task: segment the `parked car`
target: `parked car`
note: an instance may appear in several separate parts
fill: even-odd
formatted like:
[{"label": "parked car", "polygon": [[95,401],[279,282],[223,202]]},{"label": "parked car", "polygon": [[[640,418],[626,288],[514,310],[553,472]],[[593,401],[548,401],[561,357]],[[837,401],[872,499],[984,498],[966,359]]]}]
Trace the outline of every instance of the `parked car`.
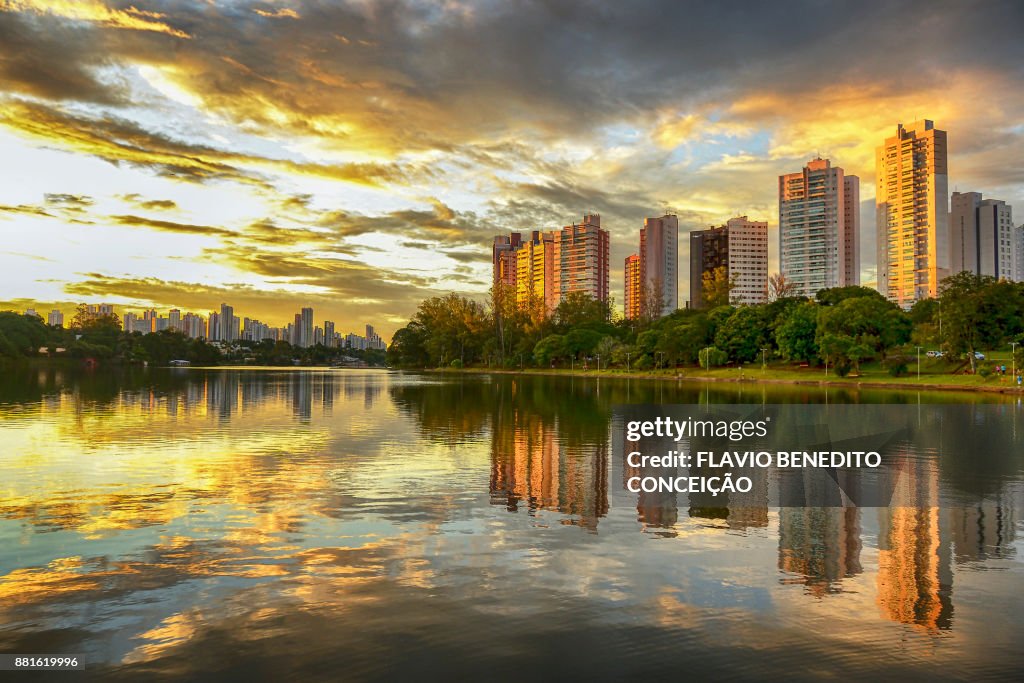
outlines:
[{"label": "parked car", "polygon": [[977,351],[973,353],[976,360],[985,360],[986,356],[982,353]]},{"label": "parked car", "polygon": [[933,350],[926,352],[926,356],[930,358],[941,358],[945,355],[942,351],[938,350]]}]

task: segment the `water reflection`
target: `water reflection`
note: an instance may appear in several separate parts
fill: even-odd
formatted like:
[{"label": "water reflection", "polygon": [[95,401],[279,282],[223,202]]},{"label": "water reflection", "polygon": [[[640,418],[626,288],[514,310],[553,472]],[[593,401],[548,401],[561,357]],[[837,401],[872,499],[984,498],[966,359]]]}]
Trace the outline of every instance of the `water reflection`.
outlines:
[{"label": "water reflection", "polygon": [[[769,507],[767,475],[755,481],[754,491],[708,508],[671,494],[628,494],[622,483],[639,472],[614,456],[616,403],[855,402],[917,403],[918,395],[741,386],[699,387],[670,383],[395,375],[383,372],[186,370],[89,374],[47,367],[0,376],[0,551],[0,652],[85,652],[95,679],[152,677],[285,678],[324,679],[446,675],[462,678],[532,665],[547,678],[677,676],[681,672],[781,679],[815,662],[836,675],[955,677],[961,670],[994,677],[1015,669],[1022,630],[1018,525],[1024,490],[1016,405],[1008,402],[972,415],[988,436],[970,463],[926,448],[912,460],[922,476],[905,479],[916,508]],[[921,426],[946,444],[970,438],[935,419],[928,403],[965,399],[925,395]]]}]

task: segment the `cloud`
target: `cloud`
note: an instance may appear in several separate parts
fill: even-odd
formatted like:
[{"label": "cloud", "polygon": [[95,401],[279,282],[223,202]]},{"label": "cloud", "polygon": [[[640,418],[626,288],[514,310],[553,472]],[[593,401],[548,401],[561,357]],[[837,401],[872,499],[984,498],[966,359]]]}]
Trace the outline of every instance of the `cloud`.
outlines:
[{"label": "cloud", "polygon": [[164,199],[146,199],[137,193],[122,194],[117,196],[121,199],[144,209],[151,210],[163,210],[170,211],[178,209],[178,205],[174,200]]},{"label": "cloud", "polygon": [[[40,194],[6,199],[5,217],[41,215],[69,221],[109,214],[136,228],[213,236],[207,264],[195,263],[198,281],[209,267],[250,269],[250,274],[351,296],[370,296],[354,280],[371,277],[392,312],[407,310],[419,287],[480,291],[491,236],[500,232],[557,229],[594,210],[612,233],[613,290],[621,290],[620,259],[634,250],[643,217],[677,212],[682,232],[742,214],[775,220],[777,179],[819,153],[861,177],[864,199],[873,192],[874,147],[902,121],[928,117],[950,133],[950,184],[1024,204],[1024,131],[1021,127],[1024,5],[1010,0],[973,3],[914,0],[849,4],[799,0],[777,3],[486,3],[389,0],[374,3],[148,2],[142,8],[89,1],[82,3],[0,2],[0,126],[33,146],[97,158],[144,178],[137,187],[115,189],[129,206],[110,210],[96,189],[61,185],[49,193],[93,196],[94,206],[36,200]],[[215,218],[161,222],[145,213],[178,210],[190,216],[224,184],[242,185],[254,199],[249,216],[221,225]],[[359,258],[374,262],[360,271]]]},{"label": "cloud", "polygon": [[94,23],[104,27],[161,33],[179,38],[189,38],[189,35],[170,26],[162,20],[166,18],[166,14],[141,10],[131,6],[123,10],[110,7],[97,0],[47,0],[43,3],[36,0],[4,0],[2,10],[18,12],[29,12],[39,15],[47,15],[75,21]]},{"label": "cloud", "polygon": [[110,217],[116,224],[153,229],[160,231],[177,233],[226,237],[238,236],[236,232],[221,228],[211,226],[182,223],[148,218],[132,215],[115,215]]},{"label": "cloud", "polygon": [[274,190],[265,172],[272,171],[319,177],[375,187],[384,181],[404,182],[415,167],[401,168],[393,164],[359,163],[327,164],[257,156],[179,140],[165,133],[148,130],[139,123],[111,115],[95,116],[73,110],[60,110],[40,103],[8,98],[0,100],[0,124],[35,139],[60,146],[69,151],[88,154],[117,165],[126,164],[155,171],[160,176],[186,181],[202,183],[214,180],[229,180]]}]

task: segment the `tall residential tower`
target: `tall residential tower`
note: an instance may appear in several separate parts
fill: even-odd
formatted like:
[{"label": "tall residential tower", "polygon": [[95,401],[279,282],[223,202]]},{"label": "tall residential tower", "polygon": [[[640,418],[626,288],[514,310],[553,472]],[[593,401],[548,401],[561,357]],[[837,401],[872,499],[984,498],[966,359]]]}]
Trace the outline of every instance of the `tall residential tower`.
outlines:
[{"label": "tall residential tower", "polygon": [[951,248],[951,274],[967,271],[980,275],[986,275],[1013,280],[1018,280],[1017,264],[1018,260],[1017,232],[1012,221],[1012,207],[1000,200],[983,199],[981,192],[954,192],[951,197],[950,224]]},{"label": "tall residential tower", "polygon": [[780,256],[780,270],[789,282],[796,286],[798,296],[813,297],[820,289],[859,284],[860,259],[859,214],[859,177],[845,175],[842,168],[831,166],[830,160],[818,158],[809,162],[800,172],[779,176]]},{"label": "tall residential tower", "polygon": [[903,307],[908,307],[918,300],[937,296],[940,281],[949,274],[950,262],[948,210],[947,132],[935,128],[932,120],[915,121],[908,127],[898,123],[896,135],[888,138],[876,151],[876,209],[878,290],[890,300]]},{"label": "tall residential tower", "polygon": [[731,292],[731,300],[740,304],[758,304],[767,300],[768,269],[768,231],[767,222],[749,220],[747,215],[729,219],[726,225],[690,232],[690,286],[691,308],[703,308],[706,304],[703,299],[703,275],[724,265],[727,276],[734,286]]}]

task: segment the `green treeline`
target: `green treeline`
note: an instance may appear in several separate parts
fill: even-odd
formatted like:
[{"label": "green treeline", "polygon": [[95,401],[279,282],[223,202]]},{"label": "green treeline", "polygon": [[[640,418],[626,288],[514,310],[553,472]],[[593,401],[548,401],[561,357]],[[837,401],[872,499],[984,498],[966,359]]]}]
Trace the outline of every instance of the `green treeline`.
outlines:
[{"label": "green treeline", "polygon": [[[643,370],[688,365],[710,367],[781,359],[796,364],[828,364],[842,377],[869,361],[881,362],[895,376],[906,372],[919,347],[942,351],[952,370],[988,371],[979,367],[975,352],[1004,347],[1013,341],[1024,341],[1024,285],[964,272],[943,281],[939,298],[919,301],[906,312],[872,289],[855,286],[821,290],[814,299],[781,295],[762,305],[728,305],[729,284],[707,283],[704,299],[720,304],[705,310],[678,310],[663,318],[614,319],[609,305],[581,294],[567,296],[551,315],[545,316],[539,306],[518,307],[510,294],[496,287],[486,305],[455,294],[423,300],[409,324],[395,333],[387,355],[392,366],[413,368],[479,366],[503,367],[616,368]],[[1017,367],[1024,366],[1024,348],[1018,347]]]},{"label": "green treeline", "polygon": [[258,342],[241,340],[224,347],[188,337],[179,331],[169,330],[146,334],[123,332],[117,315],[99,316],[91,313],[82,305],[76,314],[69,328],[52,327],[45,324],[39,317],[7,311],[0,312],[0,361],[46,356],[126,364],[168,365],[171,360],[185,360],[195,365],[240,364],[275,365],[325,365],[346,356],[366,361],[369,366],[382,366],[385,361],[384,351],[329,348],[321,345],[305,348],[296,347],[285,341],[263,340]]}]

